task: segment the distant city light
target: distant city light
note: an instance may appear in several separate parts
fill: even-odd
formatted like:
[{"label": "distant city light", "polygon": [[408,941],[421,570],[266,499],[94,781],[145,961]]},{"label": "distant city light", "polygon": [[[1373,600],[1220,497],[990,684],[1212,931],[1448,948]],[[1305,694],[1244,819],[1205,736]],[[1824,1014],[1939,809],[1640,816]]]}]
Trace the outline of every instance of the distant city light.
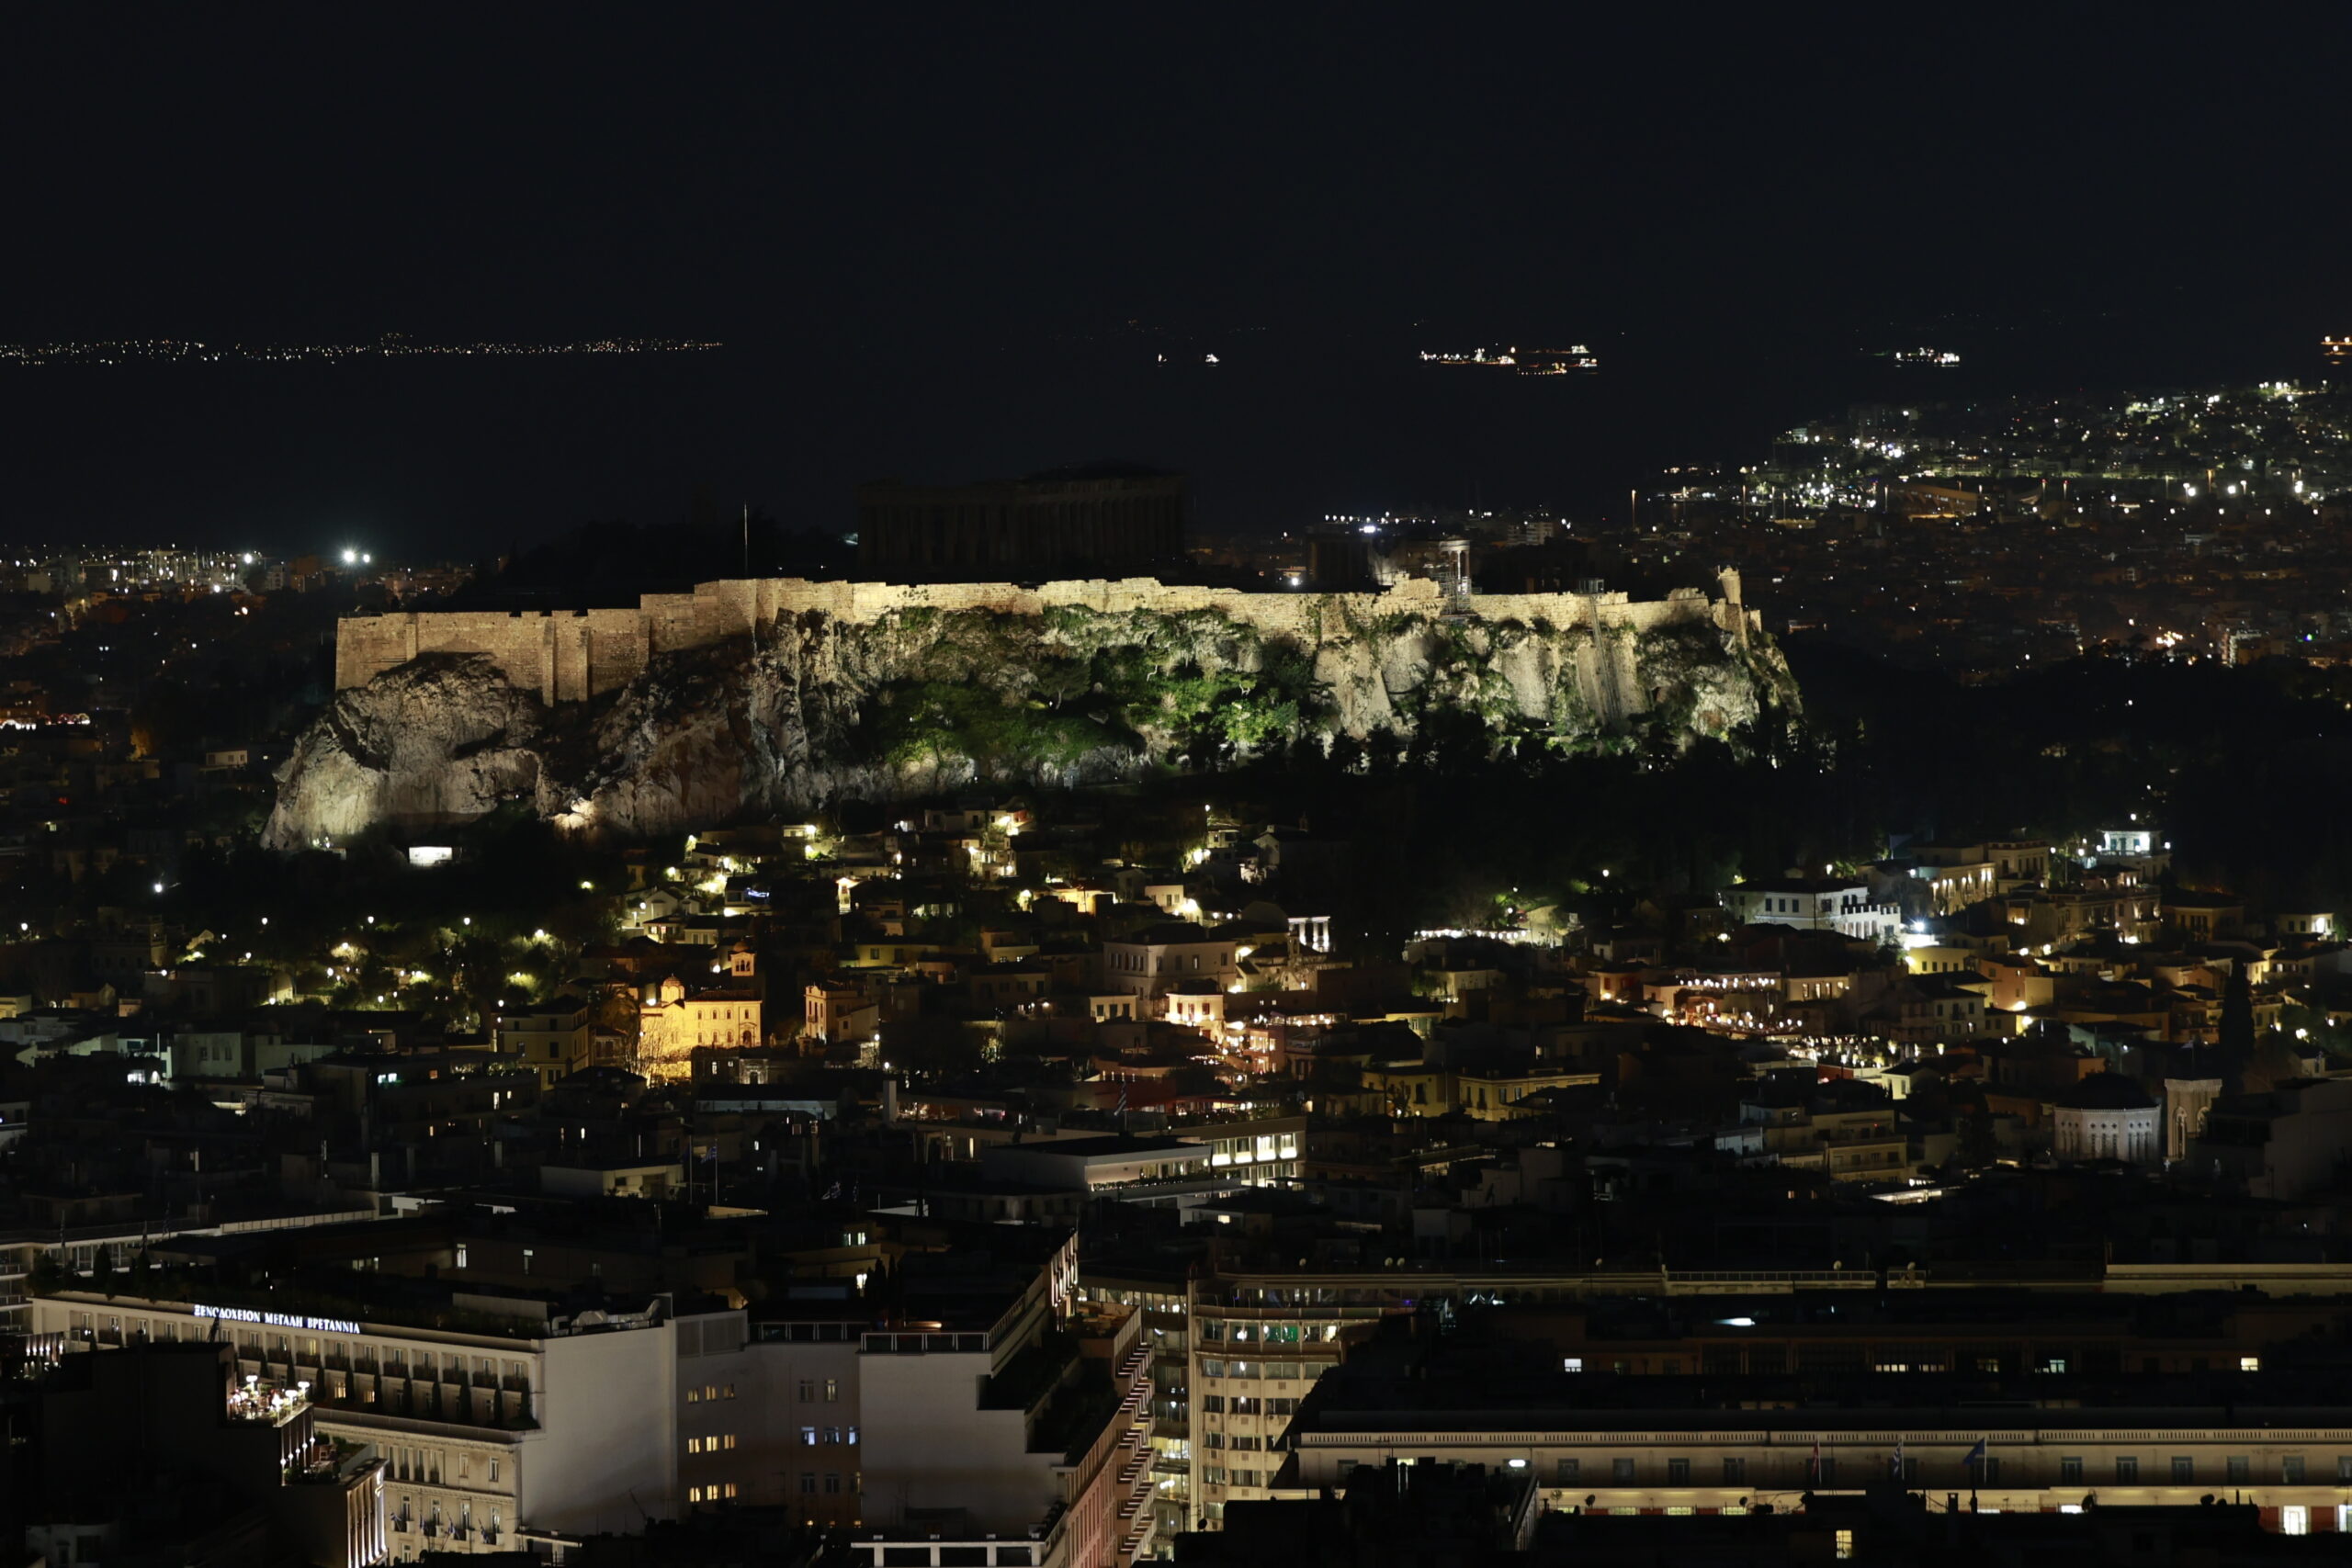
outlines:
[{"label": "distant city light", "polygon": [[187,340],[154,339],[0,344],[0,364],[108,366],[130,364],[184,364],[237,362],[277,363],[440,355],[482,357],[707,352],[722,347],[721,343],[686,340],[616,338],[550,343],[418,343],[396,333],[371,343],[271,344],[213,344]]}]

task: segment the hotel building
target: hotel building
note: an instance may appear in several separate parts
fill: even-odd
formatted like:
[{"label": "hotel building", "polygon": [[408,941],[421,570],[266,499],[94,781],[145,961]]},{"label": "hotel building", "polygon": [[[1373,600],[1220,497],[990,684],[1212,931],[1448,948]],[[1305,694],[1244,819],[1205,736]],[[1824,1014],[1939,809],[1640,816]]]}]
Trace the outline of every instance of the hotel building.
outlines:
[{"label": "hotel building", "polygon": [[583,1534],[641,1530],[646,1520],[734,1503],[788,1506],[806,1521],[897,1544],[939,1539],[1025,1543],[1030,1568],[1128,1568],[1153,1542],[1150,1356],[1139,1312],[1073,1306],[1074,1236],[1023,1233],[989,1252],[916,1253],[900,1259],[890,1305],[865,1303],[844,1283],[808,1283],[753,1318],[738,1307],[680,1309],[667,1293],[567,1313],[539,1296],[478,1292],[302,1313],[290,1291],[273,1308],[66,1290],[39,1294],[30,1304],[32,1355],[51,1362],[143,1347],[212,1345],[252,1386],[290,1391],[321,1439],[379,1458],[387,1560],[411,1561],[426,1552],[556,1551]]}]

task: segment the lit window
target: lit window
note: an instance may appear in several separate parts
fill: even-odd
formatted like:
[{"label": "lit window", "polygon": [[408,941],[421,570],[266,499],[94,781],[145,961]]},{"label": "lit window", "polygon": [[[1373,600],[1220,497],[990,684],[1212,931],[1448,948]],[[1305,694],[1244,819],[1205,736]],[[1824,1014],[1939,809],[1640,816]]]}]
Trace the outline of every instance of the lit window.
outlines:
[{"label": "lit window", "polygon": [[2261,1369],[2260,1358],[2256,1356],[2241,1357],[2239,1363],[2240,1371],[2245,1372],[2258,1372]]}]

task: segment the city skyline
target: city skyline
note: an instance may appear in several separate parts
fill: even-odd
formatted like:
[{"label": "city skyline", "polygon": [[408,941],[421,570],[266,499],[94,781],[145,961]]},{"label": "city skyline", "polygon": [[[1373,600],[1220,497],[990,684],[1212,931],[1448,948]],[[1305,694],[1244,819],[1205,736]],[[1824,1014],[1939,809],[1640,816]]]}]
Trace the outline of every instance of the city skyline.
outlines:
[{"label": "city skyline", "polygon": [[2352,1540],[2352,320],[2337,9],[1414,10],[1292,7],[48,9],[10,23],[11,227],[0,316],[0,1565],[774,1562],[780,1568],[1639,1568],[1657,1563],[2301,1567]]}]

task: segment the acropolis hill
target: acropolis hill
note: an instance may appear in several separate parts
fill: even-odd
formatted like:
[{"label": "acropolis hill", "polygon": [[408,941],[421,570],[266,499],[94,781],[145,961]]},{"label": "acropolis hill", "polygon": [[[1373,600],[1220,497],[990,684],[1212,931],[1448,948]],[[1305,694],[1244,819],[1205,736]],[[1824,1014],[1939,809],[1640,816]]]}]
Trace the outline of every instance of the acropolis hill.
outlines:
[{"label": "acropolis hill", "polygon": [[1664,725],[1676,739],[1726,732],[1794,694],[1783,662],[1725,571],[1713,596],[1691,588],[1644,602],[1619,593],[1450,595],[1428,579],[1355,594],[1256,592],[1130,579],[1016,584],[900,584],[758,579],[705,582],[689,593],[645,594],[635,608],[401,613],[347,617],[338,628],[335,698],[284,766],[268,840],[284,849],[346,839],[375,827],[462,823],[516,798],[569,829],[628,837],[808,809],[837,798],[893,799],[978,783],[1073,785],[1254,753],[1269,746],[1391,730],[1405,738],[1439,709],[1474,716],[1496,743],[1601,748]]}]

